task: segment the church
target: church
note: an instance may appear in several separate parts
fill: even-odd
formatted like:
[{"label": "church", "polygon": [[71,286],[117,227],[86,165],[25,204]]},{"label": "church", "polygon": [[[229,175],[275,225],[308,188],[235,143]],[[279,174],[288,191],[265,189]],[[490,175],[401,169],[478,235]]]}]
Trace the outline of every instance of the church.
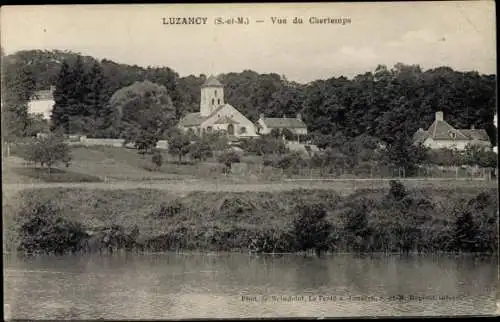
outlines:
[{"label": "church", "polygon": [[214,76],[210,76],[201,87],[200,112],[190,113],[184,116],[179,122],[178,127],[186,131],[192,131],[197,134],[201,134],[205,132],[220,131],[224,131],[230,136],[237,138],[246,138],[258,136],[257,129],[254,123],[247,118],[234,107],[224,102],[224,87]]}]

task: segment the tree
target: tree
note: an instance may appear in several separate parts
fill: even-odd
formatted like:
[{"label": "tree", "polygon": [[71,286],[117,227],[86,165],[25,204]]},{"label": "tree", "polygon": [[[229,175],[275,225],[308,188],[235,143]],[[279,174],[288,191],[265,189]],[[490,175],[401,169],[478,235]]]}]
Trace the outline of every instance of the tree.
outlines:
[{"label": "tree", "polygon": [[34,162],[34,164],[39,163],[43,166],[47,166],[48,173],[50,176],[52,167],[58,163],[63,163],[67,166],[69,166],[71,160],[70,147],[64,142],[62,134],[56,133],[51,133],[46,136],[31,139],[26,147],[24,154],[24,158],[29,161]]},{"label": "tree", "polygon": [[292,141],[297,139],[297,137],[290,129],[286,128],[284,128],[283,130],[282,128],[281,135],[288,141]]},{"label": "tree", "polygon": [[170,154],[178,157],[179,162],[181,162],[183,157],[188,154],[190,150],[191,140],[189,136],[182,131],[178,130],[179,131],[173,131],[169,134],[168,145]]},{"label": "tree", "polygon": [[213,155],[212,148],[209,141],[203,138],[200,138],[190,145],[189,150],[190,155],[192,159],[199,161],[204,161],[209,157]]},{"label": "tree", "polygon": [[231,150],[230,151],[226,151],[226,152],[219,156],[218,161],[224,165],[224,172],[226,173],[230,171],[233,163],[239,163],[240,161],[240,157],[235,151]]},{"label": "tree", "polygon": [[128,142],[133,142],[138,149],[147,151],[152,149],[161,138],[165,136],[166,131],[174,126],[176,121],[175,116],[175,110],[166,88],[148,81],[136,82],[129,86],[123,88],[114,93],[110,101],[110,107],[118,112],[121,131],[121,136]]},{"label": "tree", "polygon": [[54,98],[54,104],[51,116],[52,125],[51,130],[62,128],[67,135],[70,130],[70,126],[69,122],[71,114],[70,111],[70,97],[74,87],[71,78],[70,67],[67,61],[63,61],[57,80],[55,87],[55,90],[53,94]]}]

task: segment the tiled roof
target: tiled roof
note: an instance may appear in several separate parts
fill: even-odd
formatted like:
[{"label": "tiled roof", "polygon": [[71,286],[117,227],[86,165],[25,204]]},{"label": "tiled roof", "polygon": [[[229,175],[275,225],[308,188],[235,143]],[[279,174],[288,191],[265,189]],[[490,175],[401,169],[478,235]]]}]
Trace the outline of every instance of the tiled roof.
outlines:
[{"label": "tiled roof", "polygon": [[460,131],[467,136],[473,140],[484,141],[489,141],[489,137],[487,133],[484,129],[467,129],[465,130],[461,129]]},{"label": "tiled roof", "polygon": [[413,139],[415,143],[422,143],[429,137],[429,133],[426,131],[422,129],[420,129],[413,135]]},{"label": "tiled roof", "polygon": [[469,140],[469,137],[464,134],[460,131],[451,126],[450,124],[443,120],[435,120],[432,124],[427,131],[433,140],[448,140],[452,139],[461,140]]},{"label": "tiled roof", "polygon": [[51,90],[40,90],[42,91],[37,91],[32,95],[31,100],[53,100],[53,94]]},{"label": "tiled roof", "polygon": [[199,112],[194,113],[190,113],[186,115],[179,121],[179,125],[186,127],[192,126],[196,126],[200,125],[206,120],[222,109],[225,105],[222,105],[215,109],[209,116],[203,117],[201,116]]},{"label": "tiled roof", "polygon": [[210,75],[202,86],[203,87],[223,87],[223,86],[218,80],[215,76],[211,75],[211,77]]},{"label": "tiled roof", "polygon": [[223,117],[217,120],[214,124],[238,124],[240,123],[226,116]]},{"label": "tiled roof", "polygon": [[263,122],[265,123],[267,127],[272,128],[305,128],[307,127],[303,121],[299,119],[295,118],[262,118]]},{"label": "tiled roof", "polygon": [[[419,143],[423,143],[429,136],[434,140],[450,140],[454,139],[459,140],[470,140],[485,141],[489,141],[489,137],[487,133],[484,129],[456,129],[449,124],[443,120],[436,120],[432,124],[427,131],[420,129],[413,135],[414,142]],[[451,137],[455,134],[455,138]]]}]

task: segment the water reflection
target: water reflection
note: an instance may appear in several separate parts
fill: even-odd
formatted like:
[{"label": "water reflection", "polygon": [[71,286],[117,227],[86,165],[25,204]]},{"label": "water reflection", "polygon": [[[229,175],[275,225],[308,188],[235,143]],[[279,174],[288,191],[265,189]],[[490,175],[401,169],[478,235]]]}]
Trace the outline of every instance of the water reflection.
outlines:
[{"label": "water reflection", "polygon": [[[84,319],[90,318],[125,319],[178,318],[312,316],[416,315],[492,314],[495,310],[496,280],[496,259],[481,260],[438,256],[415,257],[371,255],[367,256],[337,255],[320,258],[291,255],[284,256],[233,254],[208,255],[204,254],[169,254],[139,255],[126,254],[110,256],[82,256],[20,258],[4,256],[4,310],[7,318]],[[436,296],[435,299],[416,299],[417,296]],[[437,296],[449,296],[449,300],[438,300]],[[242,295],[256,300],[242,301]],[[285,300],[290,296],[299,296],[294,300]],[[405,296],[401,301],[391,298]],[[373,296],[371,300],[359,296]]]}]

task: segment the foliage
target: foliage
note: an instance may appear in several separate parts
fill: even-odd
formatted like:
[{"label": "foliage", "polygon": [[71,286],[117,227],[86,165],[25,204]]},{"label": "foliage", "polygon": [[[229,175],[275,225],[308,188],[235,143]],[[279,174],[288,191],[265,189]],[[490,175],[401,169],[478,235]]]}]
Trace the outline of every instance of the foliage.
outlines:
[{"label": "foliage", "polygon": [[[447,121],[456,128],[468,128],[472,125],[486,130],[493,145],[496,145],[496,129],[492,122],[496,107],[496,76],[480,74],[474,71],[456,71],[446,66],[423,70],[417,65],[407,65],[399,63],[391,67],[379,65],[372,70],[349,79],[343,76],[313,81],[307,84],[294,83],[277,74],[260,74],[250,70],[219,75],[219,79],[225,86],[225,100],[254,122],[261,113],[271,116],[302,114],[309,131],[315,134],[314,142],[322,149],[332,147],[331,143],[343,137],[347,143],[362,134],[376,137],[384,142],[387,147],[386,162],[407,169],[413,168],[420,161],[418,148],[412,147],[411,136],[420,128],[426,128],[432,123],[435,111],[442,110]],[[51,85],[56,85],[54,119],[55,126],[62,126],[68,131],[87,131],[90,136],[96,128],[96,135],[117,136],[113,106],[106,104],[113,93],[136,82],[149,81],[164,87],[172,101],[172,113],[176,122],[182,115],[199,110],[199,88],[206,79],[205,75],[181,77],[169,67],[143,67],[121,64],[105,59],[101,61],[72,52],[32,50],[19,52],[2,58],[7,102],[3,109],[12,113],[2,113],[2,118],[19,117],[19,122],[3,122],[20,128],[1,131],[23,134],[26,123],[26,102],[34,90],[46,89]]]},{"label": "foliage", "polygon": [[169,147],[169,153],[174,156],[177,156],[180,163],[182,160],[182,158],[190,152],[191,140],[191,136],[188,134],[180,130],[176,130],[170,132],[168,137]]},{"label": "foliage", "polygon": [[295,239],[297,250],[302,251],[306,251],[313,248],[317,253],[328,249],[330,247],[327,243],[332,226],[326,219],[327,214],[323,204],[306,204],[304,205],[299,205],[297,209],[297,214],[293,221],[293,225],[292,234]]},{"label": "foliage", "polygon": [[231,150],[229,150],[220,155],[217,161],[225,166],[224,172],[229,172],[233,163],[239,163],[240,161],[240,157],[235,151]]},{"label": "foliage", "polygon": [[156,165],[157,167],[161,167],[163,163],[163,157],[161,153],[157,151],[152,155],[152,163]]},{"label": "foliage", "polygon": [[114,93],[110,100],[110,105],[112,109],[118,111],[120,126],[122,130],[122,136],[126,142],[133,142],[139,151],[150,151],[165,134],[167,130],[175,126],[175,111],[170,97],[165,87],[148,81],[137,82]]},{"label": "foliage", "polygon": [[280,155],[286,153],[288,149],[282,139],[272,137],[271,135],[261,135],[261,136],[247,140],[242,143],[241,148],[247,152],[252,153],[259,155]]},{"label": "foliage", "polygon": [[32,162],[36,165],[38,163],[42,166],[46,166],[49,174],[50,174],[52,167],[58,163],[64,163],[68,167],[71,160],[70,148],[64,141],[63,136],[57,133],[51,133],[46,136],[41,136],[43,137],[29,139],[23,150],[23,157],[28,161]]}]

